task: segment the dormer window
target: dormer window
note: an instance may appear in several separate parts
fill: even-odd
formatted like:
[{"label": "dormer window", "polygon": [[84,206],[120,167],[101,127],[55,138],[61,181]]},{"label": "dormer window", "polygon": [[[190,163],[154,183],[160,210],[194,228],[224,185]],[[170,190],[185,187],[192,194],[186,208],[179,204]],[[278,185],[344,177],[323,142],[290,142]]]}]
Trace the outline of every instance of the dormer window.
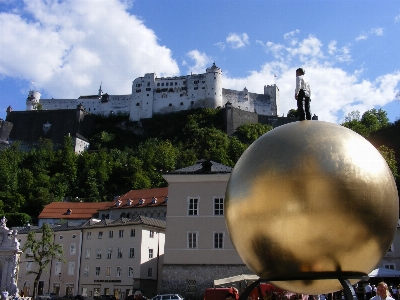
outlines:
[{"label": "dormer window", "polygon": [[168,201],[168,197],[167,195],[164,199],[164,202],[167,203]]},{"label": "dormer window", "polygon": [[71,215],[72,211],[71,209],[67,209],[67,210],[66,214],[69,215]]},{"label": "dormer window", "polygon": [[132,202],[134,202],[130,199],[127,200],[127,204],[128,206],[132,205]]},{"label": "dormer window", "polygon": [[143,198],[142,197],[139,201],[139,205],[141,205],[145,203],[145,199]]},{"label": "dormer window", "polygon": [[116,207],[119,207],[121,205],[122,201],[121,200],[117,200],[115,204]]},{"label": "dormer window", "polygon": [[156,199],[158,198],[153,197],[152,200],[152,204],[156,204],[158,200]]}]

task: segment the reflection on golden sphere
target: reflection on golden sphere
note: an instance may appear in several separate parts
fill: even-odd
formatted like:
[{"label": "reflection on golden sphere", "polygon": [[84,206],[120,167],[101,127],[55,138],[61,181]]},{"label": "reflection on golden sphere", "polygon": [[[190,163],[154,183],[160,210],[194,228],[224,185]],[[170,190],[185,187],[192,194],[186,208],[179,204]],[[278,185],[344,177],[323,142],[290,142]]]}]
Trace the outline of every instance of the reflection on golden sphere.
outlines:
[{"label": "reflection on golden sphere", "polygon": [[[237,251],[246,265],[263,279],[281,279],[272,283],[280,288],[303,294],[318,294],[332,292],[342,289],[340,282],[334,279],[316,280],[306,280],[305,274],[327,272],[361,272],[367,274],[380,262],[390,246],[395,233],[399,213],[397,189],[391,172],[382,156],[371,144],[358,134],[339,125],[318,121],[302,121],[288,124],[277,128],[263,135],[247,149],[237,163],[231,175],[226,192],[226,222],[231,239]],[[352,279],[351,284],[359,281]],[[282,279],[300,279],[288,281]]]}]

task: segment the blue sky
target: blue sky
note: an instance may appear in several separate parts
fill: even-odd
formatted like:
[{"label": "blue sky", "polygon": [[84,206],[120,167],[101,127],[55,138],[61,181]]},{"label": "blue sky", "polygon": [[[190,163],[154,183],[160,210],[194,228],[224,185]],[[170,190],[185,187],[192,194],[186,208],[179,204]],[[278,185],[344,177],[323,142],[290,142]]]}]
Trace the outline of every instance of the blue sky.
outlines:
[{"label": "blue sky", "polygon": [[242,90],[246,87],[250,92],[263,93],[264,85],[276,83],[280,90],[280,115],[285,115],[289,109],[297,107],[294,98],[295,68],[304,67],[312,89],[312,112],[318,115],[320,120],[340,123],[349,112],[357,110],[362,113],[371,108],[384,108],[392,122],[400,117],[400,104],[395,100],[400,87],[400,1],[388,1],[312,1],[196,0],[74,0],[59,1],[47,0],[0,0],[0,118],[5,119],[5,110],[10,104],[14,110],[25,110],[25,102],[29,89],[39,90],[44,98],[76,98],[82,95],[97,94],[100,82],[105,93],[122,95],[131,93],[131,84],[135,78],[154,71],[159,77],[202,73],[214,62],[223,70],[223,88]]}]

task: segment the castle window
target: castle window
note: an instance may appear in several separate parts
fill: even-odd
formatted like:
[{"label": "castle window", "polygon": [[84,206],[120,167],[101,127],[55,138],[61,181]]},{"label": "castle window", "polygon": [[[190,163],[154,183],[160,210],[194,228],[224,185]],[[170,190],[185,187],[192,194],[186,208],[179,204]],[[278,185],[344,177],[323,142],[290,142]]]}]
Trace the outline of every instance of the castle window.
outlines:
[{"label": "castle window", "polygon": [[205,81],[202,81],[202,83],[205,83]]},{"label": "castle window", "polygon": [[164,86],[164,83],[162,83],[161,86]]},{"label": "castle window", "polygon": [[147,86],[150,86],[150,82],[149,83],[148,81]]},{"label": "castle window", "polygon": [[186,80],[185,81],[184,79],[183,84],[186,84]]},{"label": "castle window", "polygon": [[169,92],[173,92],[173,89],[171,88],[167,91]]},{"label": "castle window", "polygon": [[168,86],[168,82],[166,82],[166,86]]},{"label": "castle window", "polygon": [[176,85],[179,83],[175,82],[175,86]]},{"label": "castle window", "polygon": [[157,83],[157,86],[160,86],[160,83]]},{"label": "castle window", "polygon": [[149,96],[149,94],[146,95]]},{"label": "castle window", "polygon": [[194,87],[194,90],[197,90],[198,88],[199,87]]},{"label": "castle window", "polygon": [[137,102],[136,106],[140,106],[139,102],[138,104]]},{"label": "castle window", "polygon": [[202,87],[202,89],[205,89],[205,87]]},{"label": "castle window", "polygon": [[146,91],[151,91],[151,88],[146,88]]},{"label": "castle window", "polygon": [[170,103],[169,106],[170,108],[172,105],[172,103]]},{"label": "castle window", "polygon": [[141,89],[137,89],[136,91],[137,93],[141,92]]},{"label": "castle window", "polygon": [[183,102],[181,102],[180,105],[183,105]]},{"label": "castle window", "polygon": [[194,103],[194,101],[191,101],[191,105],[195,104]]},{"label": "castle window", "polygon": [[216,79],[216,77],[213,78]]}]

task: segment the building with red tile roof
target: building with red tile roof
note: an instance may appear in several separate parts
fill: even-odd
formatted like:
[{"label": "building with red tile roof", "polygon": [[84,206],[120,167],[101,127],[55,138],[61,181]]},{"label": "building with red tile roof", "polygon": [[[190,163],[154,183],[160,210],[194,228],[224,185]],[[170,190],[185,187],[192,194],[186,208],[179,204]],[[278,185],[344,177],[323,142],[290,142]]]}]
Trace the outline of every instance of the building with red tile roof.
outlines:
[{"label": "building with red tile roof", "polygon": [[49,204],[44,207],[38,218],[39,220],[39,228],[45,223],[54,224],[60,223],[61,220],[64,220],[76,222],[84,222],[91,218],[98,218],[98,211],[111,207],[115,204],[115,200],[111,202],[54,202]]},{"label": "building with red tile roof", "polygon": [[165,220],[166,218],[168,198],[168,187],[162,187],[164,188],[159,188],[136,190],[132,190],[121,196],[114,201],[111,206],[99,209],[99,217],[102,219],[110,219],[114,220],[121,217],[126,218],[133,218],[140,215],[157,219]]}]

